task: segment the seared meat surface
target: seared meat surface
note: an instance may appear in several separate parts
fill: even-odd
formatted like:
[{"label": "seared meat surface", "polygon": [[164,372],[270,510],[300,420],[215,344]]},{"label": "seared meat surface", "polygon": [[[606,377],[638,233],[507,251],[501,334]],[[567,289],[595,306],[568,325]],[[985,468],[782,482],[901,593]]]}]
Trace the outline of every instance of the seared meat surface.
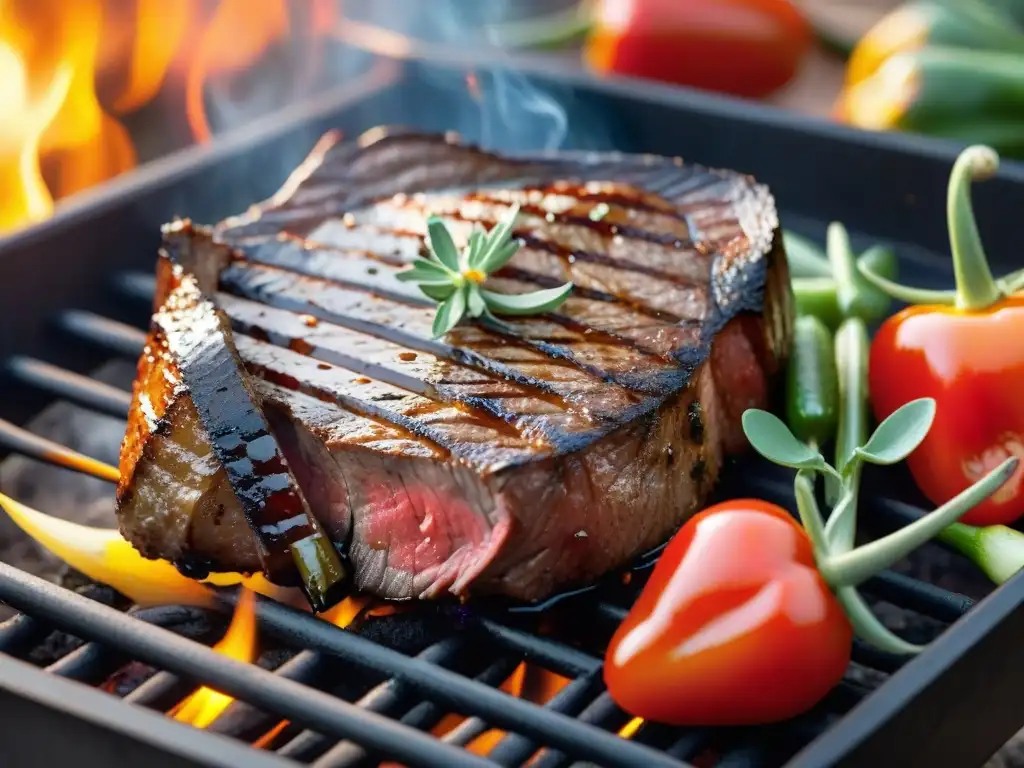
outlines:
[{"label": "seared meat surface", "polygon": [[[210,399],[201,376],[176,387],[183,361],[152,354],[161,314],[187,274],[216,313],[238,377],[263,415],[314,521],[349,559],[358,587],[391,598],[501,593],[523,600],[543,598],[557,588],[589,581],[665,540],[707,498],[725,456],[743,449],[740,415],[747,407],[764,407],[788,348],[793,305],[773,202],[767,190],[746,177],[651,157],[581,154],[510,160],[431,136],[397,134],[358,144],[341,144],[328,135],[274,199],[207,231],[182,221],[166,227],[151,347],[142,358],[122,460],[118,507],[123,534],[145,554],[187,565],[191,572],[267,570],[266,558],[217,443],[217,430],[199,404]],[[423,251],[427,215],[440,214],[461,246],[475,225],[489,228],[514,203],[521,205],[515,233],[524,246],[487,287],[512,294],[573,280],[576,288],[553,314],[508,319],[507,330],[463,323],[438,341],[430,337],[433,303],[394,275]]]}]

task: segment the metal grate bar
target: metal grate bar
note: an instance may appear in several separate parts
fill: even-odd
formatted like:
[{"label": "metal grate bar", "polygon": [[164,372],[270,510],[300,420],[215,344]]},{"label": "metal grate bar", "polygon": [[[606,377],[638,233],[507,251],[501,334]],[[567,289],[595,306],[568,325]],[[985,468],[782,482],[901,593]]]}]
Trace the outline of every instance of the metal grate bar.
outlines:
[{"label": "metal grate bar", "polygon": [[57,323],[59,327],[70,334],[122,356],[134,359],[140,355],[145,345],[146,333],[137,328],[84,310],[67,310],[59,315]]},{"label": "metal grate bar", "polygon": [[602,662],[596,658],[565,645],[482,618],[480,624],[490,637],[499,645],[524,655],[529,659],[563,675],[572,678],[591,673],[602,667]]},{"label": "metal grate bar", "polygon": [[[368,752],[360,745],[349,741],[340,742],[318,760],[319,768],[347,768],[360,764],[368,758]],[[444,718],[445,711],[433,702],[425,701],[415,706],[398,720],[402,724],[422,730],[433,728]],[[519,661],[508,657],[502,657],[492,663],[479,675],[474,678],[475,682],[488,686],[498,686],[512,674]],[[279,750],[278,754],[285,756],[284,750]],[[367,697],[363,697],[360,702],[364,701]]]},{"label": "metal grate bar", "polygon": [[117,666],[116,655],[105,648],[95,643],[86,643],[55,662],[46,667],[46,671],[52,674],[85,683],[97,684],[114,672]]},{"label": "metal grate bar", "polygon": [[864,589],[877,597],[930,617],[949,623],[956,621],[974,605],[974,601],[968,597],[893,571],[886,571],[864,583]]},{"label": "metal grate bar", "polygon": [[[385,715],[394,716],[401,708],[407,692],[400,682],[392,678],[374,687],[356,702],[357,706]],[[298,734],[278,750],[278,754],[288,757],[298,758],[304,755],[316,754],[329,746],[330,740],[318,733],[306,730]],[[450,663],[455,655],[465,647],[465,638],[457,635],[433,645],[418,654],[416,658],[426,663],[437,664]],[[365,758],[365,752],[361,747],[350,742],[339,742],[333,749],[340,751],[347,748],[345,744],[360,752],[353,762]]]},{"label": "metal grate bar", "polygon": [[165,671],[160,671],[151,677],[124,698],[127,702],[160,712],[166,712],[180,702],[197,688],[195,683]]},{"label": "metal grate bar", "polygon": [[151,273],[130,271],[117,273],[112,282],[114,289],[128,297],[149,303],[153,301],[156,290],[157,281],[155,275]]},{"label": "metal grate bar", "polygon": [[[574,716],[580,712],[599,690],[602,682],[600,672],[596,670],[572,681],[556,694],[545,706],[548,710]],[[491,760],[501,765],[512,768],[526,763],[533,754],[542,746],[534,741],[518,734],[507,734],[488,755]]]},{"label": "metal grate bar", "polygon": [[[201,677],[203,682],[231,695],[279,713],[283,717],[342,738],[357,738],[372,748],[412,766],[487,766],[487,762],[463,751],[452,748],[419,732],[300,684],[281,679],[257,667],[230,659],[206,647],[135,619],[116,610],[100,605],[0,562],[0,599],[21,610],[32,610],[66,631],[94,639],[107,639],[120,650],[154,666],[161,666],[182,676]],[[340,634],[347,634],[333,627],[328,627]]]},{"label": "metal grate bar", "polygon": [[53,441],[17,426],[5,420],[0,419],[0,448],[26,456],[51,465],[60,467],[116,483],[118,479],[118,468],[105,464]]},{"label": "metal grate bar", "polygon": [[585,726],[571,718],[544,710],[530,703],[478,685],[460,675],[438,667],[418,664],[415,660],[359,636],[341,631],[312,616],[261,598],[256,610],[268,633],[288,642],[299,642],[305,647],[335,654],[354,663],[376,670],[386,676],[396,676],[420,690],[424,695],[457,711],[476,714],[498,727],[533,736],[553,746],[559,746],[580,757],[593,759],[602,764],[665,766],[678,767],[678,762],[652,749]]},{"label": "metal grate bar", "polygon": [[8,371],[11,376],[25,385],[32,386],[57,397],[98,412],[115,417],[127,418],[131,397],[130,393],[121,389],[66,370],[46,362],[27,357],[14,357],[8,363]]},{"label": "metal grate bar", "polygon": [[38,644],[50,630],[46,625],[34,618],[23,613],[14,616],[0,625],[0,653],[16,656],[25,648]]},{"label": "metal grate bar", "polygon": [[[227,735],[246,741],[253,741],[276,725],[281,720],[274,715],[263,711],[244,701],[236,700],[207,728],[212,732]],[[273,671],[276,676],[310,686],[325,672],[328,664],[324,655],[302,650]]]}]

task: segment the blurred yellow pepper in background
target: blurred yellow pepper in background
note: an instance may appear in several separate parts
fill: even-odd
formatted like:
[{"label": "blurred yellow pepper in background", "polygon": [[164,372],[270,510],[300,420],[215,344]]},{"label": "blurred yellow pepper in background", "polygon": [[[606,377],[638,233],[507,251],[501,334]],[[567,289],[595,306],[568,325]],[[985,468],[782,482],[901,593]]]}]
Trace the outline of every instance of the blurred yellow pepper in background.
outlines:
[{"label": "blurred yellow pepper in background", "polygon": [[974,143],[987,143],[1008,156],[1024,157],[1024,29],[1018,21],[1024,16],[1024,3],[1002,0],[985,3],[978,0],[923,0],[902,5],[875,24],[855,47],[848,60],[844,85],[833,112],[837,120],[865,129],[909,131]]}]

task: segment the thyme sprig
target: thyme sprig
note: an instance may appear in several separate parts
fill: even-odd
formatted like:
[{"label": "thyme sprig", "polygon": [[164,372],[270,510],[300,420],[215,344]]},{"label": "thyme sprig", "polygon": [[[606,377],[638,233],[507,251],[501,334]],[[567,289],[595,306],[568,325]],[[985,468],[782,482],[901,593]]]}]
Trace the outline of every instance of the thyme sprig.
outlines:
[{"label": "thyme sprig", "polygon": [[570,281],[559,287],[522,294],[505,294],[493,292],[483,287],[488,277],[508,263],[521,246],[521,241],[511,238],[520,207],[515,204],[489,232],[476,227],[471,234],[466,247],[460,252],[443,220],[433,215],[427,220],[427,239],[430,258],[416,258],[409,269],[396,274],[398,280],[415,283],[426,296],[439,303],[432,327],[433,338],[439,338],[456,326],[463,317],[482,318],[500,324],[495,315],[529,315],[552,311],[565,300],[574,286]]}]

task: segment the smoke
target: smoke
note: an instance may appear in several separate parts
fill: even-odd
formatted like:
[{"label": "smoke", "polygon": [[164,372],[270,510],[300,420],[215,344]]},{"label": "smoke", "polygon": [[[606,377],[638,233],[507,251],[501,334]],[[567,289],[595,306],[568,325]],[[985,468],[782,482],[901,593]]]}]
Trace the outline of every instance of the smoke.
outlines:
[{"label": "smoke", "polygon": [[[249,150],[206,175],[203,187],[178,196],[173,213],[209,223],[245,209],[251,203],[269,196],[301,161],[324,131],[337,127],[350,138],[379,125],[398,125],[434,132],[456,131],[466,142],[509,153],[543,150],[612,148],[605,115],[572,87],[539,73],[534,57],[495,45],[497,24],[559,11],[577,0],[339,0],[337,16],[328,43],[315,51],[294,38],[286,51],[277,50],[251,71],[224,81],[212,80],[205,89],[206,102],[215,137],[258,130],[259,123],[313,98],[329,102],[338,91],[366,80],[374,67],[388,61],[402,61],[404,75],[383,93],[369,93],[291,132],[286,142],[277,142],[271,151]],[[282,69],[317,70],[317,86],[311,88],[309,75],[282,74]],[[161,209],[155,218],[166,221],[168,211]]]},{"label": "smoke", "polygon": [[[536,58],[497,46],[501,24],[550,15],[575,5],[574,0],[344,0],[337,36],[345,43],[336,61],[335,78],[340,81],[366,66],[367,55],[415,61],[416,87],[398,90],[391,108],[396,122],[429,130],[456,131],[465,139],[489,148],[507,151],[608,148],[609,140],[601,119],[570,87],[536,73]],[[566,55],[546,54],[545,61],[554,69],[567,67]]]}]

